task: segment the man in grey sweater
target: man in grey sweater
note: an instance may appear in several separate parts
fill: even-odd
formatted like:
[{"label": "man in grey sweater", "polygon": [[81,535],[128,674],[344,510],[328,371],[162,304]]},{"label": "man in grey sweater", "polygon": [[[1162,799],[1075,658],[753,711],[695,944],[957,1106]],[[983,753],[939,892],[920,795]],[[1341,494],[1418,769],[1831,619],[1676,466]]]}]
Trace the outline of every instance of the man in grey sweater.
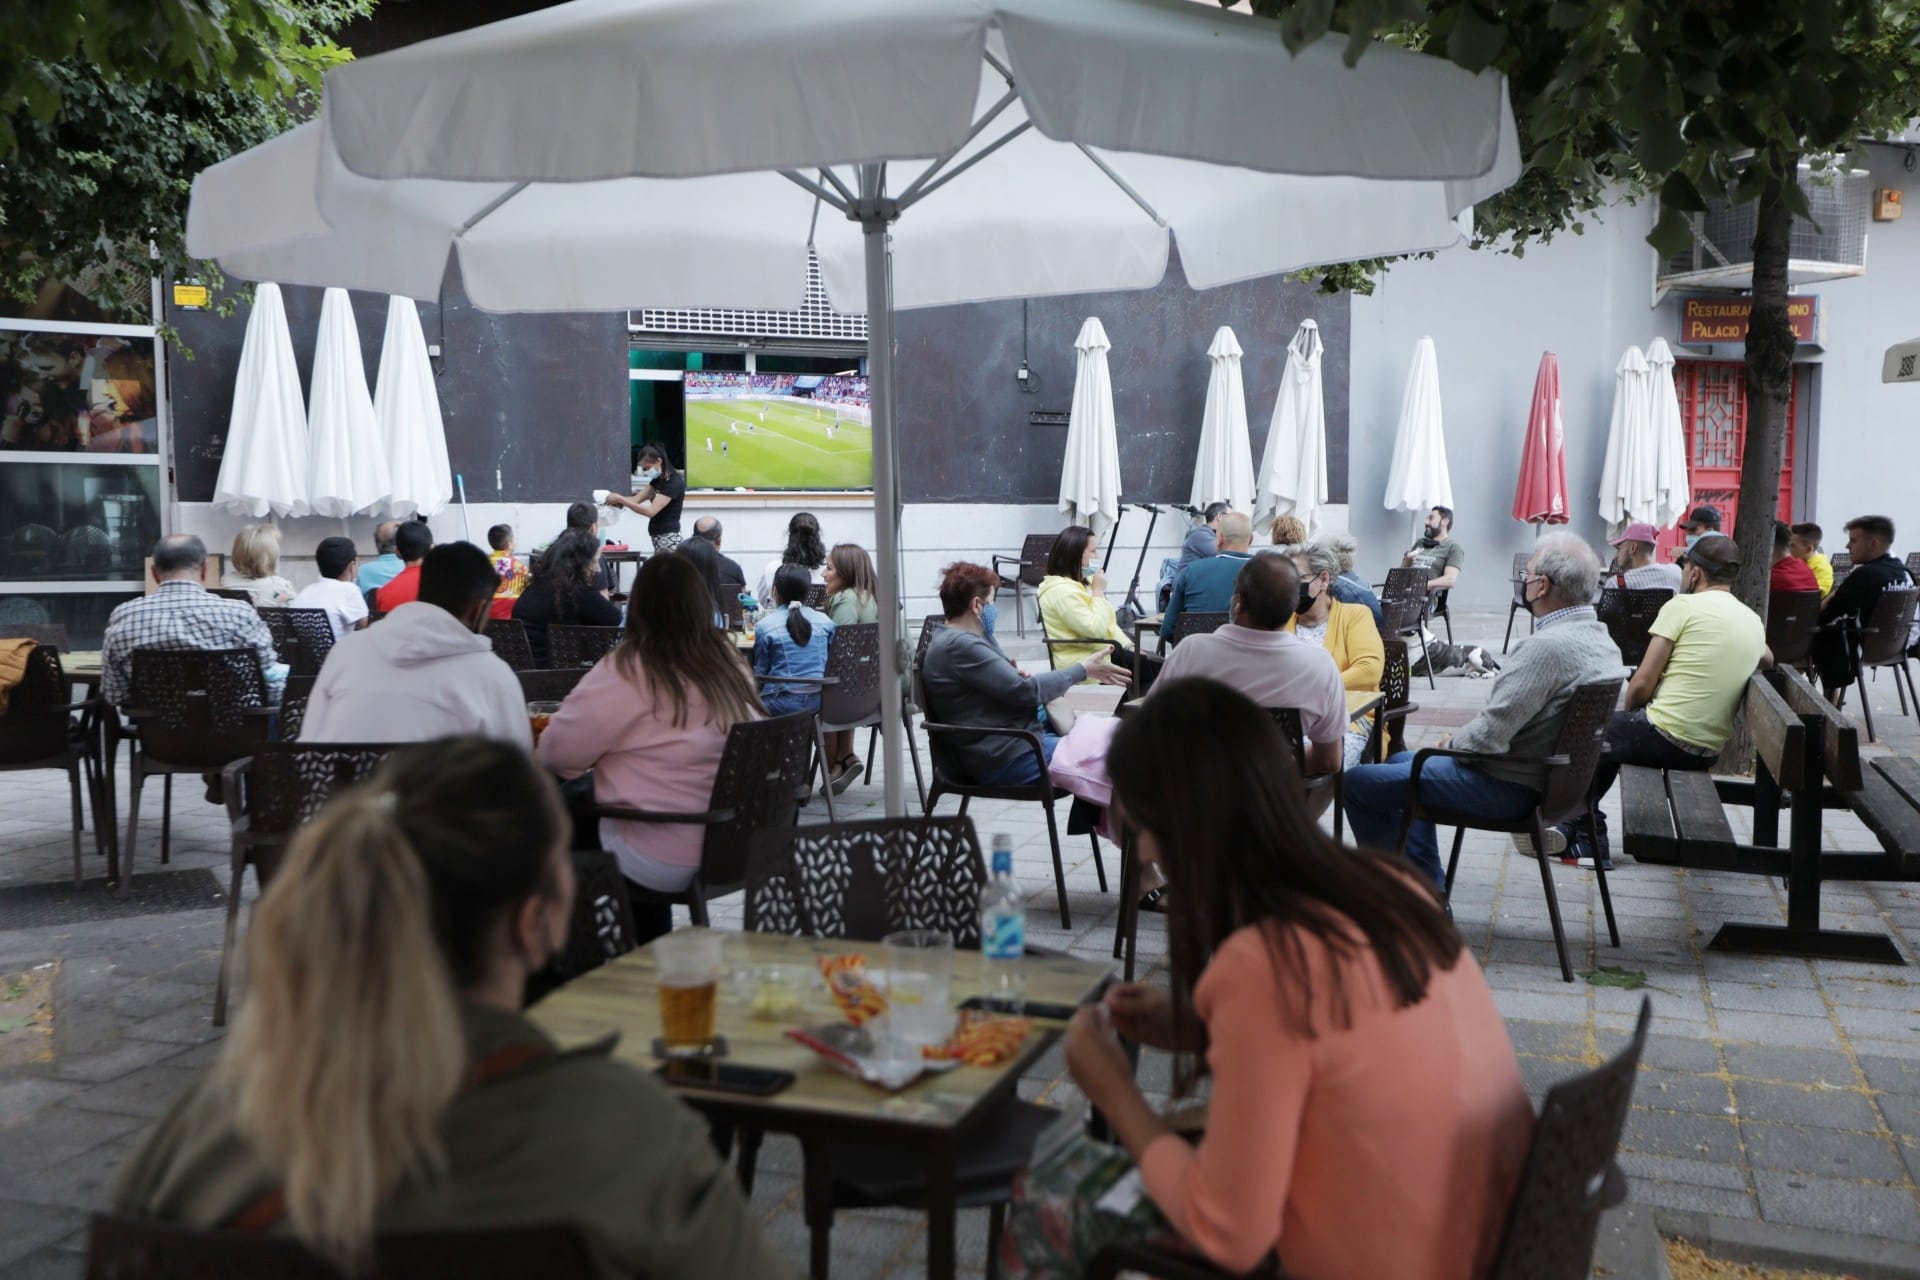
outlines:
[{"label": "man in grey sweater", "polygon": [[[1045,705],[1086,679],[1122,686],[1130,682],[1128,670],[1106,659],[1111,646],[1089,661],[1031,676],[1024,676],[994,641],[996,574],[981,565],[962,562],[950,566],[943,572],[940,595],[947,624],[931,641],[920,666],[928,719],[938,723],[1039,732],[1045,757],[1050,761],[1059,739],[1043,717]],[[1039,782],[1042,768],[1026,742],[1010,736],[990,735],[955,745],[955,765],[969,781],[989,785],[1014,785]]]},{"label": "man in grey sweater", "polygon": [[[1536,633],[1509,657],[1482,712],[1443,745],[1460,750],[1521,757],[1550,755],[1557,742],[1566,705],[1577,685],[1624,676],[1619,650],[1591,605],[1600,571],[1598,559],[1585,543],[1569,533],[1542,536],[1529,563],[1523,587],[1528,608],[1538,621]],[[1495,819],[1517,819],[1536,803],[1545,780],[1542,767],[1508,760],[1466,761],[1439,756],[1421,770],[1420,795],[1423,803],[1480,813]],[[1344,784],[1348,820],[1357,843],[1379,849],[1391,848],[1401,823],[1413,755],[1404,751],[1383,764],[1362,766],[1347,773]],[[1405,850],[1410,861],[1444,890],[1445,876],[1432,823],[1414,823]]]}]

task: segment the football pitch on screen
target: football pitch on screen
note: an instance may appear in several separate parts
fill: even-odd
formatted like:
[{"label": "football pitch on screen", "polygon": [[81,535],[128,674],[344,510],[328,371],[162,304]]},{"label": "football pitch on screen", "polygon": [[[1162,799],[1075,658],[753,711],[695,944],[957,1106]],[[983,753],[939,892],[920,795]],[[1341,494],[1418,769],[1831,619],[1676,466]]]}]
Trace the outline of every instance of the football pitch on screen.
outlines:
[{"label": "football pitch on screen", "polygon": [[865,489],[872,485],[871,426],[841,418],[836,424],[835,407],[753,399],[731,400],[687,400],[685,410],[688,484],[697,488]]}]

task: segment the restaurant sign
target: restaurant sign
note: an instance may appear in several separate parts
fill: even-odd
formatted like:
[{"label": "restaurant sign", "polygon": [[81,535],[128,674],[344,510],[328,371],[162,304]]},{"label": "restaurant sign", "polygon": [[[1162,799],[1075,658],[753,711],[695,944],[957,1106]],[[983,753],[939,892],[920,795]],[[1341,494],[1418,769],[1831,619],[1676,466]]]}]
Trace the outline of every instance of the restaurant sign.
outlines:
[{"label": "restaurant sign", "polygon": [[[1751,295],[1720,295],[1693,295],[1682,300],[1679,342],[1684,345],[1745,344],[1753,300]],[[1798,345],[1821,346],[1818,295],[1794,295],[1787,299],[1788,316]]]}]

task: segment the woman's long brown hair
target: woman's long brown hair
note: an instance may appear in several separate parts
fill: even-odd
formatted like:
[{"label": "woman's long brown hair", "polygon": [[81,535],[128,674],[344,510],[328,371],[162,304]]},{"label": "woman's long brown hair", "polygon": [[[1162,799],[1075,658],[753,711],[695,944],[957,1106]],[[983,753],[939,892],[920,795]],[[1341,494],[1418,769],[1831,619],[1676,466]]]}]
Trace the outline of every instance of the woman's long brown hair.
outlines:
[{"label": "woman's long brown hair", "polygon": [[699,691],[713,725],[723,731],[735,723],[765,714],[747,669],[727,634],[713,625],[714,603],[697,567],[682,555],[655,555],[641,564],[630,596],[625,635],[613,658],[622,676],[645,688],[653,702],[672,705],[672,724],[677,728],[687,724],[689,686]]},{"label": "woman's long brown hair", "polygon": [[[1351,1010],[1344,976],[1363,949],[1373,951],[1398,1008],[1420,1002],[1434,971],[1452,969],[1462,951],[1461,940],[1431,892],[1410,876],[1403,861],[1335,843],[1309,816],[1292,752],[1268,713],[1225,684],[1202,678],[1186,678],[1158,687],[1117,730],[1107,762],[1117,803],[1127,825],[1152,833],[1168,880],[1169,954],[1176,1035],[1182,1044],[1205,1040],[1192,1006],[1192,989],[1226,937],[1250,924],[1263,927],[1282,996],[1280,1015],[1301,1033],[1312,1037],[1315,1002],[1303,939],[1312,934],[1332,955],[1330,1005],[1335,1026],[1350,1026]],[[1180,1060],[1175,1085],[1183,1093],[1197,1075],[1195,1062]]]}]

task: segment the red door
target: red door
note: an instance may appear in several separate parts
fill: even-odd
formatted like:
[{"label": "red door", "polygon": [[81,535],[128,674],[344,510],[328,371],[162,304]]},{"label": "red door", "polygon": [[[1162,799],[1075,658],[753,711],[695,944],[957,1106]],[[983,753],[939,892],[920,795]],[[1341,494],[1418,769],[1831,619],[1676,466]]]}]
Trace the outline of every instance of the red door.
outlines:
[{"label": "red door", "polygon": [[[1688,447],[1692,505],[1711,505],[1721,510],[1723,531],[1733,535],[1737,518],[1738,496],[1747,425],[1747,395],[1743,363],[1687,360],[1676,363],[1675,380]],[[1778,518],[1791,521],[1799,370],[1796,365],[1788,412],[1787,436],[1780,478]],[[1684,535],[1675,529],[1663,531],[1656,558],[1668,559],[1669,549],[1684,544]]]}]

